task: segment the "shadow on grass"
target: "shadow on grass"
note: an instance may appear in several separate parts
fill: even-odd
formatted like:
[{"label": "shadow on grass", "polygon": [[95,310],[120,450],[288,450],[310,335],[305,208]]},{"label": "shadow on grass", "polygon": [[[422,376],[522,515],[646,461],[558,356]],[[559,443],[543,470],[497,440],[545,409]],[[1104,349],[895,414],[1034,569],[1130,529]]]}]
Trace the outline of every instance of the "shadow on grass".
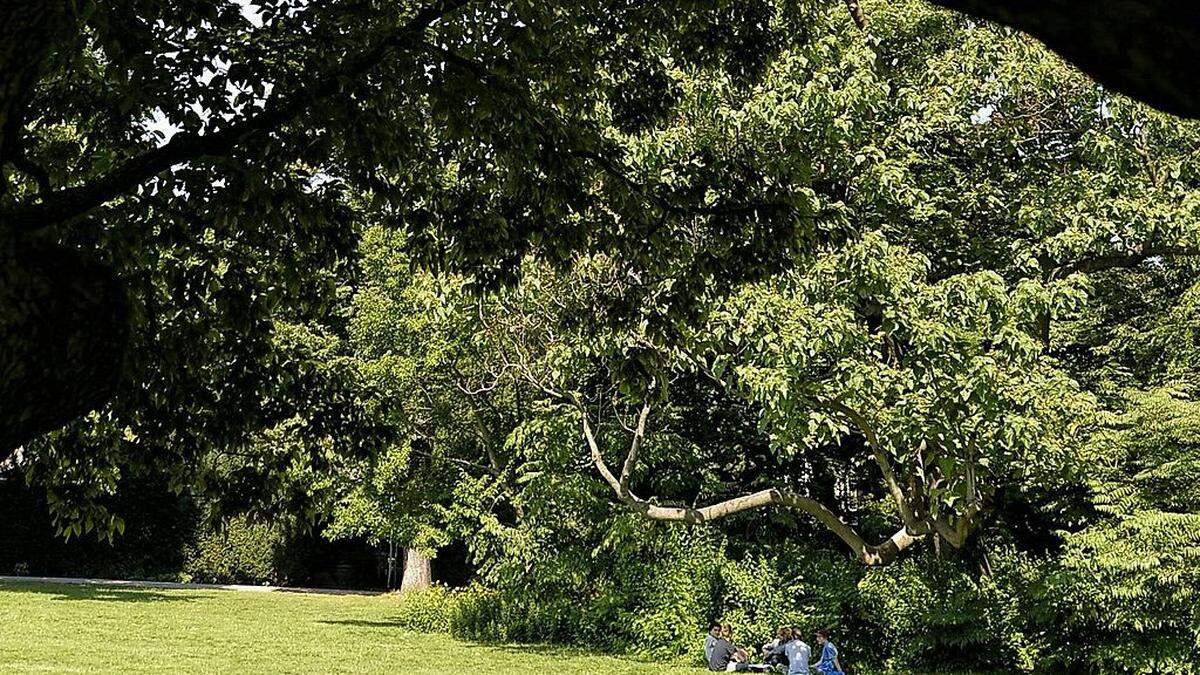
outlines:
[{"label": "shadow on grass", "polygon": [[[452,638],[466,646],[507,653],[528,654],[559,658],[572,658],[588,656],[609,656],[618,657],[626,660],[643,661],[637,654],[591,650],[582,647],[532,643],[512,643],[472,640]],[[397,630],[406,631],[410,630],[401,619],[368,620],[354,619],[320,619],[316,622],[322,624],[386,630]]]},{"label": "shadow on grass", "polygon": [[632,658],[628,655],[597,651],[589,651],[581,648],[558,645],[487,642],[474,641],[467,644],[506,653],[533,654],[550,657],[563,658],[571,658],[587,656],[619,656],[627,659]]},{"label": "shadow on grass", "polygon": [[400,620],[368,620],[346,619],[319,619],[317,623],[329,625],[337,625],[366,628],[374,628],[398,630],[405,630],[406,628]]},{"label": "shadow on grass", "polygon": [[[471,640],[455,637],[442,633],[437,634],[469,648],[506,654],[533,656],[564,662],[573,662],[577,659],[588,657],[610,657],[633,663],[653,665],[667,665],[677,668],[694,670],[699,673],[705,670],[696,664],[684,661],[664,662],[636,653],[590,649],[584,647],[538,643],[509,643],[497,641]],[[365,620],[359,619],[319,619],[316,623],[337,626],[345,626],[383,631],[396,631],[411,632],[400,619]]]},{"label": "shadow on grass", "polygon": [[34,593],[53,596],[52,600],[134,603],[191,602],[208,596],[203,595],[168,593],[145,588],[118,588],[94,586],[25,584],[1,584],[0,589],[20,593]]}]

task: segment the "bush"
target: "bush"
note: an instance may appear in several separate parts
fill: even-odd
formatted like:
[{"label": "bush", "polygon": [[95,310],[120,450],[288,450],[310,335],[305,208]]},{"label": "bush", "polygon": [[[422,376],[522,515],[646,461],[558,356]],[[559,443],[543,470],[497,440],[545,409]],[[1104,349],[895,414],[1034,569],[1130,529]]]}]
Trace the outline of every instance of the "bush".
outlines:
[{"label": "bush", "polygon": [[711,544],[712,538],[707,530],[698,529],[679,533],[664,546],[665,553],[658,564],[650,567],[634,597],[637,603],[629,609],[632,645],[638,651],[657,658],[687,655],[698,661],[703,659],[702,646],[695,638],[697,627],[707,625],[714,617],[722,591],[722,569],[725,558],[724,546]]},{"label": "bush", "polygon": [[205,583],[272,585],[287,582],[279,570],[277,561],[284,546],[283,538],[270,526],[254,523],[238,518],[230,521],[223,530],[205,532],[198,535],[195,542],[186,548],[183,573],[190,581]]},{"label": "bush", "polygon": [[596,604],[579,602],[560,597],[534,600],[516,590],[494,591],[480,590],[461,597],[451,624],[451,633],[457,637],[489,642],[545,643],[589,645],[597,649],[613,649],[613,642],[601,635],[606,631],[612,631],[617,624],[614,616],[605,614]]},{"label": "bush", "polygon": [[1042,648],[1032,611],[1039,568],[1032,560],[1011,550],[994,555],[992,574],[985,574],[960,561],[907,559],[893,565],[868,571],[858,585],[862,614],[867,621],[879,627],[882,639],[875,647],[877,653],[891,655],[885,664],[890,669],[958,669],[974,672],[993,670],[1008,672],[1035,670]]},{"label": "bush", "polygon": [[433,633],[449,633],[464,601],[473,592],[469,590],[452,590],[440,585],[434,585],[427,589],[413,590],[394,594],[396,601],[396,623],[403,628],[416,632]]}]

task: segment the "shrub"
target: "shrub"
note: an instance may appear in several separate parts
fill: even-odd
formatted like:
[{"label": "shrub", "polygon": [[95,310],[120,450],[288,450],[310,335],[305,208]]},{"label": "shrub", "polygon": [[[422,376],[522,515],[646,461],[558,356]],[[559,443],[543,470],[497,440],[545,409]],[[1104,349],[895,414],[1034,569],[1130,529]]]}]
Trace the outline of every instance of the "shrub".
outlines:
[{"label": "shrub", "polygon": [[657,565],[649,566],[643,582],[634,596],[636,604],[628,610],[632,632],[632,646],[640,652],[659,658],[690,654],[695,661],[702,659],[702,644],[695,639],[697,627],[707,625],[715,616],[722,590],[722,567],[726,557],[723,545],[713,545],[710,532],[702,529],[676,534],[664,548],[666,553]]},{"label": "shrub", "polygon": [[[608,631],[618,624],[600,619],[595,605],[558,597],[534,600],[515,590],[500,591],[483,591],[462,596],[452,621],[451,633],[458,637],[490,642],[586,644],[607,627]],[[593,644],[597,648],[611,648],[611,645]]]},{"label": "shrub", "polygon": [[470,590],[452,590],[440,585],[435,585],[425,589],[412,590],[394,594],[396,601],[396,624],[408,630],[427,633],[448,633],[465,599],[471,592]]},{"label": "shrub", "polygon": [[949,561],[908,559],[889,567],[873,569],[865,574],[858,587],[863,617],[880,628],[883,640],[875,647],[877,652],[891,655],[886,664],[889,668],[958,669],[976,672],[989,670],[1032,671],[1038,666],[1042,648],[1031,620],[1034,581],[1039,573],[1037,565],[1027,557],[1007,551],[993,556],[992,574],[985,574],[960,561]]},{"label": "shrub", "polygon": [[189,580],[202,583],[231,583],[266,585],[283,583],[287,580],[278,572],[277,557],[283,546],[283,540],[279,533],[267,525],[249,522],[243,518],[230,520],[222,531],[207,531],[198,535],[195,542],[186,548],[183,572]]}]

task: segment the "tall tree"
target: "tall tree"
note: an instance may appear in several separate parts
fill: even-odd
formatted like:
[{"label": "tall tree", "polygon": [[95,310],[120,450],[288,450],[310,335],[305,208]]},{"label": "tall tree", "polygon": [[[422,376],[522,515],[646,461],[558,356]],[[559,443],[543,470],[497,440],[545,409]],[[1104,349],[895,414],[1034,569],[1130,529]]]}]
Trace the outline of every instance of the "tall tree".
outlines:
[{"label": "tall tree", "polygon": [[[229,295],[238,301],[223,314],[252,342],[270,309],[287,300],[285,293],[312,285],[307,271],[344,251],[348,230],[335,213],[343,184],[352,183],[370,195],[364,203],[378,220],[405,222],[429,258],[473,268],[488,284],[509,277],[519,256],[534,249],[555,260],[587,246],[647,254],[639,243],[666,223],[707,226],[720,236],[715,219],[791,231],[806,207],[791,179],[740,182],[713,201],[699,192],[668,192],[630,171],[603,131],[612,122],[635,126],[659,117],[672,97],[662,74],[669,62],[717,64],[739,77],[753,78],[779,44],[766,25],[786,8],[747,2],[642,6],[625,3],[503,3],[450,0],[425,3],[153,2],[57,1],[32,10],[16,2],[2,6],[5,29],[3,127],[0,161],[5,177],[0,217],[3,240],[5,345],[4,451],[103,404],[123,385],[142,386],[147,380],[139,344],[163,322],[142,284],[163,279],[161,252],[174,246],[228,249],[227,264],[246,284]],[[727,165],[709,176],[706,184],[727,185],[737,169]],[[246,258],[266,251],[298,254],[251,266]],[[75,267],[78,280],[55,279],[52,270]],[[98,260],[96,265],[74,265],[74,249]],[[112,317],[108,322],[86,321],[92,314]],[[61,338],[47,327],[71,327]],[[452,187],[444,183],[449,171],[459,176]]]}]

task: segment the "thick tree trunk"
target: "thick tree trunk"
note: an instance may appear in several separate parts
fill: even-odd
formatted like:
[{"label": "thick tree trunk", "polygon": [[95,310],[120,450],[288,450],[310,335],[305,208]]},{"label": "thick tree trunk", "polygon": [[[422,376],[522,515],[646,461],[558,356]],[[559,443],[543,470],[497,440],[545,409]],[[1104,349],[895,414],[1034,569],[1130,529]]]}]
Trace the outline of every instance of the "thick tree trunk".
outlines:
[{"label": "thick tree trunk", "polygon": [[404,567],[400,590],[405,591],[429,588],[432,584],[431,559],[415,549],[404,549]]},{"label": "thick tree trunk", "polygon": [[88,412],[102,407],[117,390],[128,346],[129,311],[126,296],[112,270],[80,254],[48,242],[7,238],[0,233],[0,462],[17,448],[39,435],[58,428]]}]

